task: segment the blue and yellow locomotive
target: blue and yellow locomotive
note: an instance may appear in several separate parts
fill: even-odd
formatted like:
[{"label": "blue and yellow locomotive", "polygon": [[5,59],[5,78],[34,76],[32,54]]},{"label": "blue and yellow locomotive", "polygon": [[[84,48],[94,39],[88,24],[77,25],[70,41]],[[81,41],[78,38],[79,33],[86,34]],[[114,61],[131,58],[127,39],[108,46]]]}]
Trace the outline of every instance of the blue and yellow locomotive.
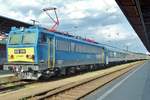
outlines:
[{"label": "blue and yellow locomotive", "polygon": [[103,65],[106,63],[105,56],[105,47],[101,46],[98,44],[75,38],[74,36],[68,35],[63,34],[59,32],[49,32],[47,29],[36,26],[33,26],[29,28],[17,28],[13,27],[10,32],[8,41],[7,46],[7,64],[4,65],[4,69],[9,69],[15,71],[20,78],[23,79],[37,79],[40,77],[50,77],[57,74],[65,74],[73,72],[78,69],[80,69],[84,68],[88,66],[91,68],[96,65]]},{"label": "blue and yellow locomotive", "polygon": [[8,41],[7,46],[7,62],[4,66],[5,71],[6,70],[12,70],[22,79],[32,79],[36,80],[40,78],[40,77],[47,78],[57,75],[65,75],[69,73],[74,73],[75,71],[79,71],[83,69],[93,69],[106,67],[104,65],[120,62],[134,61],[135,60],[147,59],[145,54],[136,53],[110,47],[109,46],[107,47],[98,43],[85,40],[85,39],[80,38],[80,39],[75,37],[75,36],[70,35],[61,33],[62,32],[51,32],[44,28],[36,26],[31,26],[33,27],[25,28],[17,28],[13,27],[10,32]]}]

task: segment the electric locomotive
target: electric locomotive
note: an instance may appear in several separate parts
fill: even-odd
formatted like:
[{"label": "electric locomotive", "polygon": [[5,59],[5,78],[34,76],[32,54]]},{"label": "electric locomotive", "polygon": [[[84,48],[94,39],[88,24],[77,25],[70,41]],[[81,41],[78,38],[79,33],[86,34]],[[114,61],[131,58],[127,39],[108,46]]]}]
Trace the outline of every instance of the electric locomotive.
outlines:
[{"label": "electric locomotive", "polygon": [[7,71],[9,69],[14,71],[21,79],[31,79],[36,80],[41,77],[45,77],[48,78],[55,75],[64,75],[68,73],[72,73],[78,70],[86,68],[92,68],[96,66],[97,65],[103,65],[107,63],[109,61],[106,61],[105,57],[106,55],[105,48],[99,44],[87,41],[82,39],[78,39],[73,36],[69,35],[66,35],[59,32],[51,32],[44,28],[43,28],[36,26],[31,26],[33,27],[25,28],[17,28],[13,27],[10,32],[8,41],[7,46],[7,64],[4,65],[4,67]]}]

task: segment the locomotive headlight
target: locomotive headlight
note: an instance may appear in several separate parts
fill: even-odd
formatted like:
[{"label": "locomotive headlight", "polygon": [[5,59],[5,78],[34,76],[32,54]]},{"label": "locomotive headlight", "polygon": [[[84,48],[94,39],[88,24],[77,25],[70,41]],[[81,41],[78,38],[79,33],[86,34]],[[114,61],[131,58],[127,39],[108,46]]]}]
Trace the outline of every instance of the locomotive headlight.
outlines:
[{"label": "locomotive headlight", "polygon": [[21,72],[23,72],[23,69],[21,69]]},{"label": "locomotive headlight", "polygon": [[35,57],[33,54],[32,57],[33,61]]},{"label": "locomotive headlight", "polygon": [[29,55],[26,55],[26,58],[29,58]]},{"label": "locomotive headlight", "polygon": [[20,71],[19,70],[17,66],[16,68],[16,72]]},{"label": "locomotive headlight", "polygon": [[49,74],[51,72],[47,70],[46,73],[47,74]]},{"label": "locomotive headlight", "polygon": [[14,55],[10,55],[10,58],[13,59],[14,57]]},{"label": "locomotive headlight", "polygon": [[28,55],[27,53],[26,58],[31,59],[33,59],[34,61],[35,56],[33,55]]}]

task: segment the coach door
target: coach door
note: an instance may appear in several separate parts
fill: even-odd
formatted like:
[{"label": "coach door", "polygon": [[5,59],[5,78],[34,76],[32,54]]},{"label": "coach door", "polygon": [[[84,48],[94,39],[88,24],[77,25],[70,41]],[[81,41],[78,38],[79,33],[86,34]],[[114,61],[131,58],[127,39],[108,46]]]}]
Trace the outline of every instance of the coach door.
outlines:
[{"label": "coach door", "polygon": [[48,39],[48,68],[53,68],[55,64],[55,43],[54,38],[50,37],[48,37],[47,41]]}]

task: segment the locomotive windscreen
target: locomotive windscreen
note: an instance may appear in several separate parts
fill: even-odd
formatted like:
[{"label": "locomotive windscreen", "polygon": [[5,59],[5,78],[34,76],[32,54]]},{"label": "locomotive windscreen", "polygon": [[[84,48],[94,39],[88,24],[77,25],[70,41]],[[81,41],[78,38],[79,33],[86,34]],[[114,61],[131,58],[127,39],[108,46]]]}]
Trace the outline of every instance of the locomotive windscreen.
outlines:
[{"label": "locomotive windscreen", "polygon": [[10,35],[9,45],[10,44],[20,44],[22,40],[22,34],[14,34]]},{"label": "locomotive windscreen", "polygon": [[36,35],[35,33],[26,33],[22,34],[18,33],[13,33],[15,34],[11,34],[10,37],[9,44],[15,44],[13,45],[22,44],[34,44],[36,41],[36,37],[35,39]]},{"label": "locomotive windscreen", "polygon": [[23,44],[32,44],[36,42],[36,37],[35,39],[36,35],[35,33],[25,33],[23,36]]}]

